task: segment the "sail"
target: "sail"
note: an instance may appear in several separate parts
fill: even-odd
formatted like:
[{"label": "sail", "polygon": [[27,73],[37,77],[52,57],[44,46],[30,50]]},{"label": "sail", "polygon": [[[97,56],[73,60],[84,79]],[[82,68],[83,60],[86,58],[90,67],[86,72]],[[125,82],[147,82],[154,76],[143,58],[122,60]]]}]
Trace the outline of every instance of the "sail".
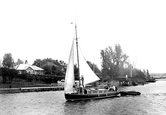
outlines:
[{"label": "sail", "polygon": [[86,61],[82,53],[81,52],[80,48],[79,50],[80,54],[79,52],[80,56],[79,54],[80,69],[80,77],[82,77],[83,75],[84,81],[84,86],[87,84],[100,80],[98,76],[97,78],[97,76],[92,70]]},{"label": "sail", "polygon": [[74,78],[74,39],[72,45],[69,58],[68,63],[67,69],[65,77],[65,81],[64,92],[67,93],[73,93]]}]

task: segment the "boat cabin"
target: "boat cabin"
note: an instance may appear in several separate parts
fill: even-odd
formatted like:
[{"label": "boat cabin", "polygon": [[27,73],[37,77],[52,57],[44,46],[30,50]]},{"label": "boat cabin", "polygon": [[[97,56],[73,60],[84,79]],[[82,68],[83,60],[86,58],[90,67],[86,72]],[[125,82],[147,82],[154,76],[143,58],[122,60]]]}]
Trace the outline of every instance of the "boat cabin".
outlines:
[{"label": "boat cabin", "polygon": [[87,94],[101,94],[109,92],[108,91],[108,89],[97,89],[99,90],[93,89],[87,89]]}]

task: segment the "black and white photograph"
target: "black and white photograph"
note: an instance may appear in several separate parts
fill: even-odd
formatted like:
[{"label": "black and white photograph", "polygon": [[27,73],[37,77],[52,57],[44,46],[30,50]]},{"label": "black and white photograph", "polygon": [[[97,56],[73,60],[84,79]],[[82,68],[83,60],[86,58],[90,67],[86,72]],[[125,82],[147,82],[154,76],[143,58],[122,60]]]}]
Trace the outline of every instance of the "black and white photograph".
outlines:
[{"label": "black and white photograph", "polygon": [[0,115],[166,115],[166,49],[166,1],[164,0],[74,0],[0,0]]}]

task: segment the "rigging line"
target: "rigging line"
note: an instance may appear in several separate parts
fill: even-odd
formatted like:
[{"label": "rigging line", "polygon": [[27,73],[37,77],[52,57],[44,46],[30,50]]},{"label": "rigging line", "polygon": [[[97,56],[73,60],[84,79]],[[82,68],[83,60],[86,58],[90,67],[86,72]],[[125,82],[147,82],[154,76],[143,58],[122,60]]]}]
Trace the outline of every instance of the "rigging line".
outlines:
[{"label": "rigging line", "polygon": [[80,46],[79,45],[79,49],[81,54],[86,62],[87,62],[86,58],[84,56]]},{"label": "rigging line", "polygon": [[[81,47],[80,43],[79,46],[78,46],[81,54],[86,62],[88,61],[91,62],[91,60],[88,60],[85,58],[87,54],[86,51],[84,54],[83,51],[85,51],[80,48],[84,48],[83,49],[85,48]],[[85,57],[84,55],[85,53]],[[92,62],[92,64],[93,64],[93,63]]]}]

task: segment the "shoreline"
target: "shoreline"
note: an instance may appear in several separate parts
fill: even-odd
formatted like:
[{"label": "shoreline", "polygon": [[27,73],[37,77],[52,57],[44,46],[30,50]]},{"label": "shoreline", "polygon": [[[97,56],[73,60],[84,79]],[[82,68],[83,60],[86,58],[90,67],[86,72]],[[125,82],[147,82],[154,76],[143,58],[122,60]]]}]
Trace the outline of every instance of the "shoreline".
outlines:
[{"label": "shoreline", "polygon": [[51,87],[31,87],[17,88],[0,88],[0,94],[4,94],[19,93],[34,92],[51,91],[59,91],[64,90],[64,87],[62,86],[53,86]]},{"label": "shoreline", "polygon": [[[14,85],[12,84],[6,84],[6,86],[9,86],[7,87],[1,87],[0,90],[0,94],[5,94],[20,93],[32,92],[36,92],[51,91],[60,91],[64,90],[64,86],[63,85],[53,84],[43,84],[27,85],[20,85],[19,87],[19,85],[16,87],[9,87],[11,85],[12,86]],[[125,86],[117,86],[119,87],[123,87],[134,86],[134,85],[125,85],[127,86],[123,85]],[[143,84],[137,84],[140,85],[145,85]],[[147,82],[145,84],[149,83],[151,82]],[[135,87],[136,86],[138,85],[135,85]]]}]

